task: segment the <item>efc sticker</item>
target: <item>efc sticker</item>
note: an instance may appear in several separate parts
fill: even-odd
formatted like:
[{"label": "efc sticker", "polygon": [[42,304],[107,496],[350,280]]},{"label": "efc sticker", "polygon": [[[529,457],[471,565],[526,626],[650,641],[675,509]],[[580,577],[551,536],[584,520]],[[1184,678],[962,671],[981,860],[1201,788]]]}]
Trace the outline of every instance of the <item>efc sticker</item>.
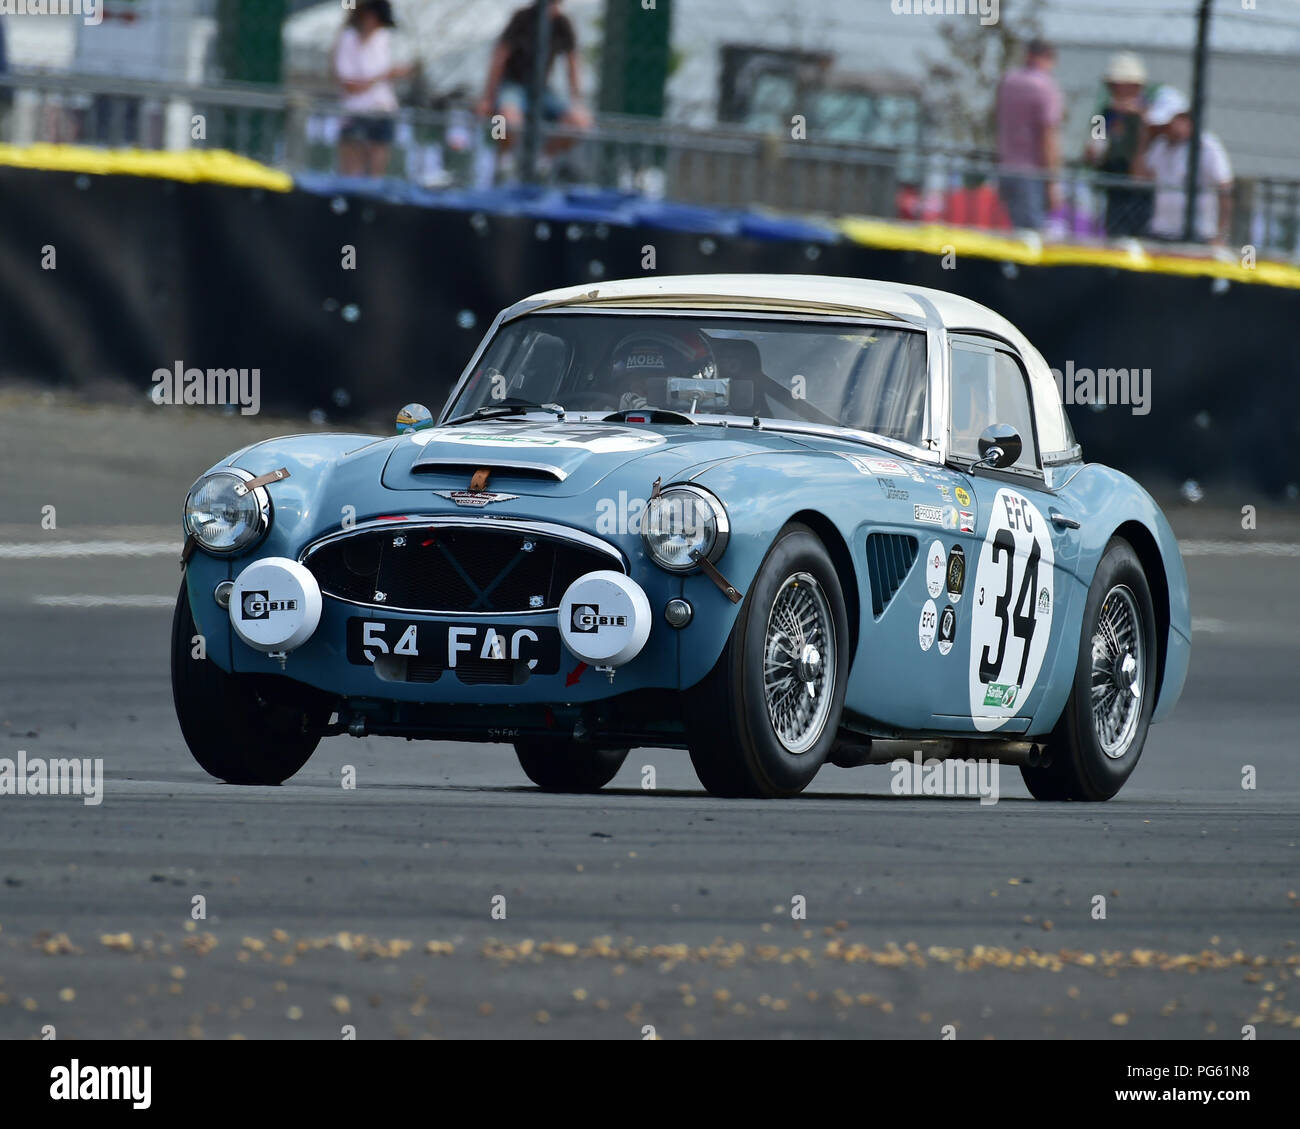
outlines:
[{"label": "efc sticker", "polygon": [[926,562],[926,585],[929,596],[935,599],[939,598],[943,590],[945,571],[945,557],[943,544],[936,539],[927,551]]},{"label": "efc sticker", "polygon": [[935,641],[938,615],[934,600],[927,600],[922,608],[918,631],[920,647],[923,652],[928,651]]},{"label": "efc sticker", "polygon": [[1033,503],[1016,490],[999,488],[989,511],[988,528],[980,548],[973,588],[968,682],[971,714],[977,730],[987,732],[1002,727],[1026,701],[1036,684],[1050,640],[1053,605],[1054,555],[1048,524]]},{"label": "efc sticker", "polygon": [[956,614],[952,604],[947,604],[939,615],[938,634],[938,649],[941,655],[949,654],[955,642],[956,628]]},{"label": "efc sticker", "polygon": [[958,485],[954,492],[957,502],[962,506],[971,506],[971,496],[968,491]]},{"label": "efc sticker", "polygon": [[914,520],[919,523],[943,525],[944,512],[942,507],[929,505],[914,504]]}]

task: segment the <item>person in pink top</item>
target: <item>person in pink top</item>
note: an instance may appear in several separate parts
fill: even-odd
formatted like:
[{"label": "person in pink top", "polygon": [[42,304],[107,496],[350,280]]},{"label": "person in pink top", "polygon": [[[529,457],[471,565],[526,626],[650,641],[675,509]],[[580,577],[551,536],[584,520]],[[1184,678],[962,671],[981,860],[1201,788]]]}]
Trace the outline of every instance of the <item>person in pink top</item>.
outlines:
[{"label": "person in pink top", "polygon": [[996,105],[998,159],[1001,171],[999,193],[1015,228],[1041,229],[1048,213],[1060,205],[1059,187],[1052,178],[1060,166],[1060,128],[1064,110],[1062,94],[1052,74],[1056,59],[1055,47],[1041,39],[1030,42],[1024,66],[1007,72],[999,84]]},{"label": "person in pink top", "polygon": [[391,34],[395,24],[390,0],[360,0],[348,13],[333,52],[333,72],[340,91],[344,117],[340,126],[339,171],[344,175],[382,176],[387,171],[391,144],[394,138],[398,101],[392,82],[409,74],[413,69],[410,65],[394,66]]}]

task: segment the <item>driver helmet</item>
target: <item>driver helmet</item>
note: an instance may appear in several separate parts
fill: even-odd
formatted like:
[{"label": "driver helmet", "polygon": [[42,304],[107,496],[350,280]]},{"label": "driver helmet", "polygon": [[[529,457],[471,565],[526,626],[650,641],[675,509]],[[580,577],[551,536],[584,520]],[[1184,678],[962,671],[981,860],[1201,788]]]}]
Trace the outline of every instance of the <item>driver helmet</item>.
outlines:
[{"label": "driver helmet", "polygon": [[647,406],[648,381],[652,379],[684,378],[707,379],[717,376],[716,360],[707,338],[697,329],[679,331],[638,331],[624,337],[613,348],[610,358],[610,380],[620,394],[620,410]]}]

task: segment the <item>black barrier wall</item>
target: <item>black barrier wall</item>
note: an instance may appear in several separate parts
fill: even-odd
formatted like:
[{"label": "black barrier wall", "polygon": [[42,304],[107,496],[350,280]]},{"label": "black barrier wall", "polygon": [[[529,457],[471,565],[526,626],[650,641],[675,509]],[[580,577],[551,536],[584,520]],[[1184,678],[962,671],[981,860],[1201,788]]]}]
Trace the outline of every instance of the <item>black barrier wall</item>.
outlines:
[{"label": "black barrier wall", "polygon": [[[0,169],[0,375],[72,387],[103,379],[128,381],[146,395],[155,369],[176,367],[260,369],[262,411],[301,415],[319,409],[336,421],[363,415],[387,418],[412,399],[437,408],[497,310],[525,295],[551,287],[640,274],[646,246],[654,247],[657,273],[790,272],[877,278],[955,291],[991,307],[1017,323],[1055,368],[1086,384],[1086,371],[1124,369],[1145,375],[1129,387],[1145,394],[1145,403],[1067,406],[1086,456],[1150,478],[1243,484],[1275,494],[1300,479],[1292,463],[1300,421],[1299,291],[1097,267],[1023,267],[966,256],[948,271],[937,256],[840,244],[816,245],[422,208],[398,204],[131,177]],[[355,269],[343,269],[348,246],[355,249]]]}]

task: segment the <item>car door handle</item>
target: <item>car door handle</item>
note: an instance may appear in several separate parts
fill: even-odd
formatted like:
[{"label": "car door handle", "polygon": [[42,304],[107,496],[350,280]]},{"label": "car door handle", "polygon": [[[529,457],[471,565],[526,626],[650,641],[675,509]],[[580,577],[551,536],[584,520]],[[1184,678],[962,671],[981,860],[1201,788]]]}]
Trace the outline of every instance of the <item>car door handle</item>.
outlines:
[{"label": "car door handle", "polygon": [[1049,517],[1052,522],[1058,526],[1064,528],[1076,529],[1080,528],[1080,522],[1062,513],[1054,508],[1049,510]]}]

